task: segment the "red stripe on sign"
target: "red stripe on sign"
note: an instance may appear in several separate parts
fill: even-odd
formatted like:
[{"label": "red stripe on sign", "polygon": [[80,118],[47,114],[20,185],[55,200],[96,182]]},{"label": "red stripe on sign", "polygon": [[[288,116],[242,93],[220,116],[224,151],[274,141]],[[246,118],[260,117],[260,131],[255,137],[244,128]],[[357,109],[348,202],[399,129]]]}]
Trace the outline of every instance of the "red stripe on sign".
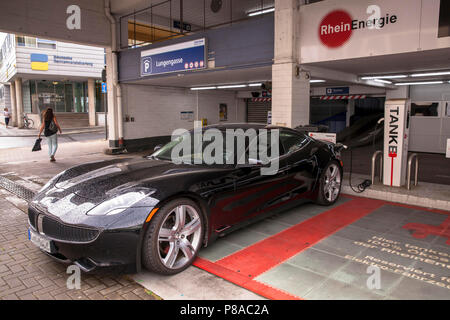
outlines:
[{"label": "red stripe on sign", "polygon": [[277,289],[260,282],[248,278],[239,273],[232,271],[214,263],[199,257],[194,261],[193,265],[206,271],[210,273],[220,277],[241,287],[245,288],[261,296],[265,297],[269,299],[278,300],[300,300],[301,298],[283,291],[284,290]]},{"label": "red stripe on sign", "polygon": [[301,223],[252,245],[220,260],[215,263],[247,278],[252,279],[274,267],[282,263],[293,256],[310,247],[316,243],[368,214],[383,205],[383,201],[359,198],[352,200],[309,219]]}]

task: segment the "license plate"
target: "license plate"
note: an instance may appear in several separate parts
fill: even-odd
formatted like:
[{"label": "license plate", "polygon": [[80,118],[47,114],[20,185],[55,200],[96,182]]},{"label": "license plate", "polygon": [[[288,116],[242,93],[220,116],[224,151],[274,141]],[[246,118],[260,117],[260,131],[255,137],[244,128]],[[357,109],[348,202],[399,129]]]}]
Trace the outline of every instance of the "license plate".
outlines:
[{"label": "license plate", "polygon": [[28,229],[28,236],[30,241],[35,245],[41,249],[49,253],[52,253],[52,241],[46,238],[30,229]]}]

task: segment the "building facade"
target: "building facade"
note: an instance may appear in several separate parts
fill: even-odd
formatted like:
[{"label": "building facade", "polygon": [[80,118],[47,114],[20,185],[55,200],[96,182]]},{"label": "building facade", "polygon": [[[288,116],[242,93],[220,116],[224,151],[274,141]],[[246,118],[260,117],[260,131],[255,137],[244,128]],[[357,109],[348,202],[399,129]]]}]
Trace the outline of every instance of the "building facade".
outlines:
[{"label": "building facade", "polygon": [[40,115],[48,106],[54,109],[63,127],[79,127],[103,125],[104,102],[102,98],[101,85],[101,75],[105,65],[105,56],[103,48],[17,35],[2,33],[0,37],[0,108],[8,107],[12,113],[12,124],[19,127],[23,127],[23,113],[33,120],[36,128],[40,125]]}]

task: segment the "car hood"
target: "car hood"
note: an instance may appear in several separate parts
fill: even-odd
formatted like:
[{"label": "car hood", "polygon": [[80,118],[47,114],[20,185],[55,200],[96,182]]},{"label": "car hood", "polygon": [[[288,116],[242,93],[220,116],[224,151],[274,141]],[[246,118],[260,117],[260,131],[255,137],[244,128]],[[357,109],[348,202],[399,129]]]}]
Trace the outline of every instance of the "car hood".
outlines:
[{"label": "car hood", "polygon": [[78,196],[92,201],[98,203],[110,197],[135,187],[150,186],[153,181],[160,179],[169,175],[179,174],[185,172],[201,170],[202,166],[182,165],[178,165],[168,161],[145,159],[128,159],[119,163],[111,164],[92,169],[88,167],[83,170],[78,170],[78,175],[72,177],[70,173],[62,175],[50,191],[50,193],[56,193],[58,197],[63,197],[69,194],[74,194]]}]

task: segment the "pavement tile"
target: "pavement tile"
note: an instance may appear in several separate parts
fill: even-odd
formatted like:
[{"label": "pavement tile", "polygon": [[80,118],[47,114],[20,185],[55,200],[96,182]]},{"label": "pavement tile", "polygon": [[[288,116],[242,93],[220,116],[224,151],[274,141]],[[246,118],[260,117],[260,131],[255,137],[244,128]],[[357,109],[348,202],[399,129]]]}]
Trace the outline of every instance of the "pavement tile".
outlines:
[{"label": "pavement tile", "polygon": [[[353,286],[364,290],[368,290],[367,282],[369,278],[373,273],[372,272],[368,273],[368,265],[363,264],[355,262],[347,262],[344,266],[333,273],[330,276],[332,279],[349,284]],[[395,286],[402,277],[401,275],[391,272],[383,270],[380,270],[380,289],[372,289],[371,292],[378,295],[386,296],[389,292],[389,290]]]},{"label": "pavement tile", "polygon": [[334,272],[338,269],[342,267],[347,261],[343,258],[320,251],[313,249],[309,249],[298,254],[293,257],[285,262],[294,266],[326,276]]},{"label": "pavement tile", "polygon": [[278,288],[302,298],[306,297],[306,294],[326,280],[326,277],[320,275],[297,267],[290,264],[284,263],[256,277],[255,280],[262,282],[273,287]]},{"label": "pavement tile", "polygon": [[320,286],[315,288],[308,293],[304,299],[315,300],[377,300],[381,300],[382,296],[369,292],[369,291],[360,289],[349,284],[331,279],[329,279]]},{"label": "pavement tile", "polygon": [[450,283],[446,282],[448,288],[444,288],[434,284],[427,283],[423,281],[414,279],[408,277],[404,277],[396,286],[390,293],[390,296],[395,299],[410,300],[450,300]]},{"label": "pavement tile", "polygon": [[199,256],[214,262],[223,258],[242,249],[243,247],[230,243],[221,239],[219,239],[213,243],[212,243],[205,248],[202,248],[199,252]]},{"label": "pavement tile", "polygon": [[354,256],[358,256],[362,252],[366,249],[365,248],[357,245],[354,245],[354,241],[349,239],[338,236],[334,234],[316,243],[312,248],[336,255],[340,257],[344,257],[349,254]]},{"label": "pavement tile", "polygon": [[99,290],[108,290],[117,291],[124,287],[123,295],[134,292],[125,296],[117,295],[117,298],[126,299],[154,299],[153,297],[145,293],[145,289],[132,281],[127,280],[121,275],[82,275],[81,287],[89,289],[89,296],[80,290],[69,290],[66,286],[66,279],[65,266],[50,259],[37,248],[29,242],[26,236],[27,220],[27,215],[14,207],[12,202],[5,200],[7,196],[13,198],[9,193],[0,188],[0,226],[2,241],[0,241],[0,299],[42,300],[65,299],[104,299],[103,295],[99,294]]}]

